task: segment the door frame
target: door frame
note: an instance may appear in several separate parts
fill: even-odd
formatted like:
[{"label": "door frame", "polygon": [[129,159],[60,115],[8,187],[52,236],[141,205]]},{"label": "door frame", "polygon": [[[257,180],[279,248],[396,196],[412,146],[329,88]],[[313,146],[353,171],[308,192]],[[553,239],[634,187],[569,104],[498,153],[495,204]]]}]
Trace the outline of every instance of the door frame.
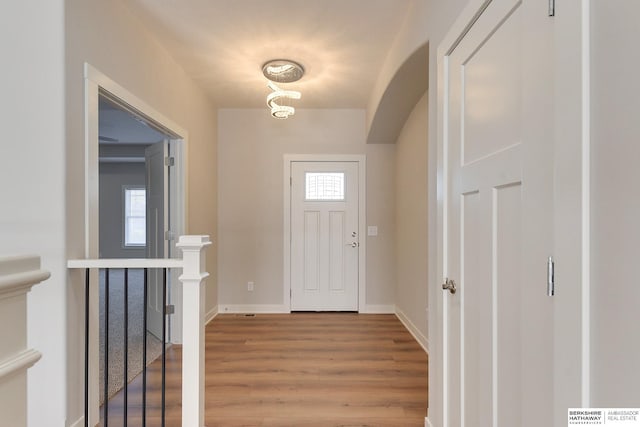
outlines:
[{"label": "door frame", "polygon": [[284,206],[283,213],[283,276],[284,280],[283,293],[283,307],[286,312],[291,312],[291,162],[358,162],[358,189],[359,193],[358,208],[358,231],[360,238],[358,265],[358,313],[366,313],[366,182],[366,155],[334,154],[283,154],[283,202]]},{"label": "door frame", "polygon": [[[186,180],[188,132],[183,128],[156,110],[144,101],[91,65],[85,63],[85,201],[85,257],[92,259],[99,259],[99,116],[98,102],[100,95],[105,93],[128,107],[172,136],[169,141],[169,155],[174,157],[174,164],[169,183],[171,198],[169,205],[169,227],[175,236],[185,234],[187,229],[187,184]],[[176,308],[170,327],[172,343],[182,343],[182,295],[178,273],[174,271],[171,275],[171,282],[179,285],[171,293],[171,302]],[[175,258],[179,252],[170,243],[169,248],[169,256]]]},{"label": "door frame", "polygon": [[[84,94],[85,106],[84,110],[85,168],[85,204],[84,208],[85,218],[85,258],[90,259],[99,259],[99,95],[106,93],[143,117],[161,128],[173,137],[170,145],[175,167],[173,173],[175,180],[169,180],[170,191],[174,191],[172,198],[174,202],[170,204],[170,226],[175,235],[185,234],[187,227],[187,209],[186,204],[188,187],[186,182],[188,135],[188,131],[156,110],[140,98],[88,63],[84,63]],[[89,301],[92,311],[96,317],[91,319],[89,351],[90,368],[89,379],[90,411],[89,419],[98,420],[99,399],[98,372],[99,344],[99,328],[97,317],[99,302],[97,292],[92,292]],[[171,297],[176,310],[171,323],[171,342],[178,343],[182,342],[182,290],[179,284],[172,292]],[[172,271],[171,276],[172,283],[180,284],[178,271]],[[98,283],[98,271],[91,271],[91,283]],[[170,253],[173,258],[178,251],[170,246]]]},{"label": "door frame", "polygon": [[[555,425],[564,425],[568,407],[590,407],[590,160],[590,0],[573,0],[556,4],[554,17],[548,18],[555,20],[555,85],[554,192],[554,240],[553,253],[556,263],[554,307],[555,330],[548,332],[554,335],[554,363],[555,405],[553,409]],[[430,425],[448,427],[448,395],[445,377],[447,368],[447,294],[441,290],[441,280],[448,275],[447,244],[444,231],[448,225],[448,154],[444,150],[447,133],[445,125],[448,119],[447,84],[444,77],[448,74],[448,56],[492,0],[470,0],[437,47],[437,107],[434,116],[437,129],[436,168],[433,174],[436,204],[430,210],[436,221],[436,250],[429,255],[429,265],[436,267],[430,286],[429,301],[430,342],[436,344],[430,358],[429,389],[434,391],[429,397],[429,410],[426,422]]]}]

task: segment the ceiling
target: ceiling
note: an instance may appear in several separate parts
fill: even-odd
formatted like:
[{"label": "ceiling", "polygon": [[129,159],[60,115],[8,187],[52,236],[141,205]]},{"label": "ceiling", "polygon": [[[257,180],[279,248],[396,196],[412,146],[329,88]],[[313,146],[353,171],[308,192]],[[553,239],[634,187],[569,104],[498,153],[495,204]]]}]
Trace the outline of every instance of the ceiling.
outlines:
[{"label": "ceiling", "polygon": [[401,27],[413,0],[129,0],[124,2],[160,40],[174,58],[209,96],[217,108],[254,108],[265,107],[265,98],[269,91],[260,68],[267,60],[283,58],[291,59],[302,64],[307,72],[300,81],[282,86],[302,92],[302,99],[293,104],[300,108],[366,108],[379,73],[395,38]]}]

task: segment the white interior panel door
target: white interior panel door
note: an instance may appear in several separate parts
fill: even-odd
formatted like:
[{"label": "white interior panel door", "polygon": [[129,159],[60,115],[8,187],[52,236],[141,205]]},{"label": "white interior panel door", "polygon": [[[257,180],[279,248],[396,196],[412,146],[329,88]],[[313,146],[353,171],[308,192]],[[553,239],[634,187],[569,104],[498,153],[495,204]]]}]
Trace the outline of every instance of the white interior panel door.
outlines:
[{"label": "white interior panel door", "polygon": [[291,309],[295,311],[358,311],[358,259],[359,255],[358,216],[358,162],[291,162]]},{"label": "white interior panel door", "polygon": [[[146,242],[147,258],[165,258],[168,254],[168,242],[165,238],[165,231],[168,230],[169,197],[168,192],[169,184],[168,166],[164,163],[169,154],[169,142],[159,142],[146,148],[145,152],[147,209],[146,224]],[[148,274],[149,288],[148,292],[147,329],[158,338],[162,338],[162,328],[164,317],[163,292],[163,269],[149,269]]]},{"label": "white interior panel door", "polygon": [[542,2],[527,0],[493,0],[456,40],[444,58],[445,116],[443,146],[446,181],[444,244],[444,274],[456,284],[449,281],[443,295],[444,425],[454,427],[540,426],[552,425],[553,389],[553,340],[551,299],[546,296],[546,261],[552,246],[552,132],[550,72],[552,50],[550,21]]}]

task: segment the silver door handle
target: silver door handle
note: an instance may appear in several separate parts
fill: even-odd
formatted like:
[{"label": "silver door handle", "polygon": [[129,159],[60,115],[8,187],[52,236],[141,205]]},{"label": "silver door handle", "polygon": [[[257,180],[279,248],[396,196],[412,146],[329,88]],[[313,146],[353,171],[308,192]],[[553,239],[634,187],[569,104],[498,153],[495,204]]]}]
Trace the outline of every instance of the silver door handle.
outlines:
[{"label": "silver door handle", "polygon": [[451,279],[445,278],[445,282],[442,285],[442,289],[445,290],[450,290],[448,291],[452,294],[455,294],[457,290],[456,286],[455,281]]},{"label": "silver door handle", "polygon": [[346,246],[349,246],[355,248],[359,246],[359,243],[357,242],[350,242],[352,243],[347,243]]}]

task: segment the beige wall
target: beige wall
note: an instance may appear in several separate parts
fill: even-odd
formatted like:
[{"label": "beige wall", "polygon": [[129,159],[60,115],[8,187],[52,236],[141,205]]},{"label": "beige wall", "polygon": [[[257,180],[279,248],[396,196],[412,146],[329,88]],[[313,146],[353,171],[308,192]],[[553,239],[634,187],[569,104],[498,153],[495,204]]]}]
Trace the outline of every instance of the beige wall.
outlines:
[{"label": "beige wall", "polygon": [[428,41],[427,36],[427,23],[428,15],[427,8],[429,4],[433,2],[428,0],[414,0],[411,4],[402,27],[397,36],[382,67],[371,94],[367,108],[367,133],[371,127],[377,109],[387,88],[398,70],[401,66],[414,52]]},{"label": "beige wall", "polygon": [[[66,132],[67,136],[66,165],[67,174],[66,209],[67,224],[66,235],[68,257],[73,258],[84,255],[84,96],[83,65],[86,61],[154,109],[186,130],[189,136],[187,151],[188,219],[188,233],[211,235],[215,243],[217,207],[216,182],[216,112],[207,98],[155,39],[127,9],[124,2],[68,0],[65,8],[66,48]],[[74,274],[67,290],[67,379],[66,401],[68,423],[74,423],[82,414],[82,372],[77,367],[82,366],[81,341],[82,319],[79,311],[82,306],[81,277]],[[216,245],[207,252],[207,267],[212,274],[207,283],[207,310],[217,307],[216,269]],[[41,383],[49,396],[57,395],[57,390],[47,382]],[[40,414],[33,412],[33,425],[50,425],[45,419],[38,422]],[[64,371],[65,367],[61,366],[51,371]]]},{"label": "beige wall", "polygon": [[428,299],[427,290],[427,220],[428,216],[427,205],[427,197],[428,101],[427,91],[414,108],[403,129],[396,143],[396,264],[397,270],[395,300],[397,313],[405,322],[424,347],[428,347],[427,340],[428,331],[427,318]]},{"label": "beige wall", "polygon": [[638,284],[637,271],[640,236],[640,198],[638,194],[640,147],[638,143],[640,102],[640,87],[637,82],[637,70],[640,64],[636,44],[640,34],[637,25],[637,18],[640,14],[640,3],[635,0],[618,0],[605,3],[591,1],[592,12],[592,141],[591,278],[591,407],[637,407],[640,400],[640,372],[638,365],[640,358],[640,338],[638,334],[640,291]]},{"label": "beige wall", "polygon": [[[298,110],[293,118],[281,121],[273,119],[265,108],[242,110],[227,109],[219,111],[219,151],[218,164],[219,200],[219,241],[218,278],[220,305],[231,310],[280,310],[283,302],[283,154],[365,154],[367,158],[367,224],[379,226],[379,236],[367,238],[367,305],[393,309],[395,273],[394,203],[395,147],[391,145],[365,145],[365,114],[363,110]],[[255,291],[247,292],[247,281],[255,281]]]}]

